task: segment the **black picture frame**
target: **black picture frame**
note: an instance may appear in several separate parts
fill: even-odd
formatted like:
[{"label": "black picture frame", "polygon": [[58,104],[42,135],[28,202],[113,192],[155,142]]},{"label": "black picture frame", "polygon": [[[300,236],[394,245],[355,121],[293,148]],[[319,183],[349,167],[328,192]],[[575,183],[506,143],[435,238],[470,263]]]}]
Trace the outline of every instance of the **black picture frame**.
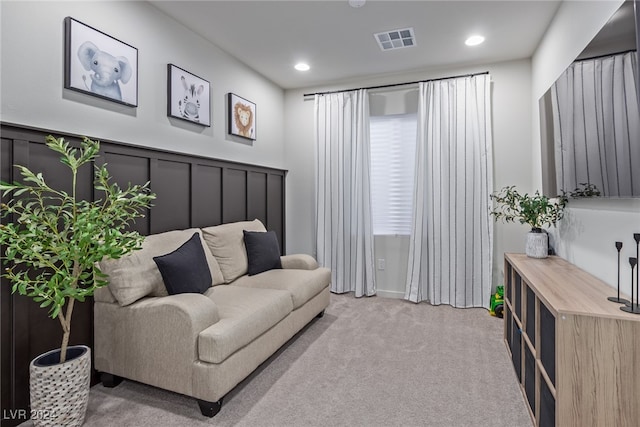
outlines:
[{"label": "black picture frame", "polygon": [[133,107],[138,107],[138,49],[101,31],[70,17],[64,18],[65,34],[64,88]]},{"label": "black picture frame", "polygon": [[255,141],[256,139],[257,108],[256,104],[233,93],[228,93],[228,130],[229,134],[235,136]]},{"label": "black picture frame", "polygon": [[167,64],[167,116],[210,127],[211,125],[210,82],[173,64]]}]

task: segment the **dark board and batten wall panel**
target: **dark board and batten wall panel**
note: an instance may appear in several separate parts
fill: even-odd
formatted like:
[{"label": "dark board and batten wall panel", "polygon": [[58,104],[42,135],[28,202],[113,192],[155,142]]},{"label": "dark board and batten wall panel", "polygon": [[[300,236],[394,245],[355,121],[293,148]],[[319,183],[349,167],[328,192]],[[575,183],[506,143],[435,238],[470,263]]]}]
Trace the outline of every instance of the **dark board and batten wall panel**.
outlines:
[{"label": "dark board and batten wall panel", "polygon": [[[13,384],[12,375],[12,371],[14,367],[13,358],[14,349],[4,343],[11,341],[14,333],[14,327],[13,316],[9,317],[3,313],[13,313],[13,303],[10,292],[10,288],[3,281],[0,285],[0,345],[0,390],[2,391],[0,403],[0,409],[9,408],[9,404],[16,400],[5,391],[11,390]],[[11,177],[11,160],[13,157],[13,145],[10,140],[4,138],[0,138],[0,176],[5,177]],[[5,198],[0,198],[0,202],[6,202]]]},{"label": "dark board and batten wall panel", "polygon": [[[142,185],[149,181],[150,171],[150,159],[147,157],[130,155],[112,152],[103,148],[103,152],[97,161],[103,161],[107,163],[107,167],[114,181],[120,183],[131,183],[131,185]],[[138,219],[131,228],[141,234],[146,235],[150,234],[149,221],[146,219],[150,216],[148,211],[144,218]]]},{"label": "dark board and batten wall panel", "polygon": [[193,227],[205,227],[212,224],[218,224],[222,223],[222,204],[218,202],[221,200],[223,188],[222,183],[222,177],[223,167],[214,165],[196,164],[192,170],[192,217]]},{"label": "dark board and batten wall panel", "polygon": [[249,191],[247,199],[248,203],[247,210],[250,217],[259,218],[267,227],[267,205],[266,201],[267,189],[267,184],[268,174],[261,172],[255,172],[251,171],[248,176],[248,191]]},{"label": "dark board and batten wall panel", "polygon": [[[247,170],[232,167],[223,169],[223,195],[222,199],[223,215],[223,223],[228,223],[243,220],[247,215],[247,199],[248,189]],[[225,188],[232,188],[236,191],[225,191]]]},{"label": "dark board and batten wall panel", "polygon": [[151,160],[151,172],[150,177],[151,189],[157,196],[150,213],[151,233],[155,234],[171,230],[190,228],[191,224],[191,163],[184,161],[155,160]]},{"label": "dark board and batten wall panel", "polygon": [[[286,171],[278,169],[145,148],[102,140],[98,163],[105,162],[114,181],[122,187],[151,181],[151,190],[158,196],[145,218],[140,218],[132,228],[144,235],[191,227],[202,227],[243,220],[260,219],[268,229],[276,232],[284,254],[285,231],[284,202]],[[47,312],[28,298],[11,294],[11,286],[2,278],[0,289],[0,328],[1,338],[0,407],[4,410],[26,409],[29,403],[28,380],[28,364],[37,355],[60,346],[61,334],[59,323],[47,317]],[[11,181],[18,177],[12,164],[24,165],[35,171],[41,171],[52,186],[70,188],[71,180],[66,177],[65,168],[58,160],[58,156],[44,145],[45,135],[63,136],[70,143],[78,145],[81,140],[79,136],[6,124],[1,124],[0,180]],[[82,304],[75,305],[71,343],[93,345],[93,323],[92,299]],[[88,167],[79,176],[79,194],[86,199],[93,198],[92,173]],[[2,425],[18,425],[23,420],[3,420]]]},{"label": "dark board and batten wall panel", "polygon": [[269,195],[269,199],[266,204],[267,210],[267,220],[266,225],[269,230],[274,230],[279,238],[285,234],[285,212],[284,208],[278,208],[285,205],[285,192],[278,189],[285,187],[285,174],[269,174],[267,182],[267,194]]}]

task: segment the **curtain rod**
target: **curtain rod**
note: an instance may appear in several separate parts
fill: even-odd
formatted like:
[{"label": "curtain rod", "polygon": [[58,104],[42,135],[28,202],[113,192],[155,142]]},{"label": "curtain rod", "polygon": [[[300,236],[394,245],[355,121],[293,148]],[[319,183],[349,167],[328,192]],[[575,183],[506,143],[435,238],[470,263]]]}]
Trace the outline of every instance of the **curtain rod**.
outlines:
[{"label": "curtain rod", "polygon": [[597,59],[609,57],[614,56],[621,55],[632,52],[636,52],[636,49],[630,49],[625,51],[610,53],[581,59],[577,59],[573,62],[579,62]]},{"label": "curtain rod", "polygon": [[473,76],[489,74],[489,71],[482,72],[460,75],[446,77],[423,80],[409,82],[390,84],[357,88],[353,89],[347,89],[330,91],[311,93],[304,94],[303,97],[313,96],[318,95],[324,95],[343,92],[350,91],[354,91],[364,89],[370,90],[371,89],[375,89],[391,87],[410,85],[425,82],[437,81],[451,79],[466,77],[473,77]]}]

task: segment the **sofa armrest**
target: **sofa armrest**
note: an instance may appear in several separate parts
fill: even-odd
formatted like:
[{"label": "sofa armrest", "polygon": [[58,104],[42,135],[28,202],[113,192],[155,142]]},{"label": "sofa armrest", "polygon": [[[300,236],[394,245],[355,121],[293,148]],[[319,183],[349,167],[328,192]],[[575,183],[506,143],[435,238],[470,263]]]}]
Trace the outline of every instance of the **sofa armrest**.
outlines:
[{"label": "sofa armrest", "polygon": [[169,296],[144,298],[128,306],[121,307],[116,303],[108,303],[96,302],[94,306],[95,320],[94,324],[95,366],[97,370],[110,373],[182,393],[187,394],[191,393],[191,372],[194,361],[198,359],[197,346],[199,333],[219,320],[218,308],[212,300],[202,294],[178,294]]},{"label": "sofa armrest", "polygon": [[290,255],[281,256],[281,263],[283,269],[295,269],[310,270],[314,270],[318,268],[318,264],[316,260],[311,256],[306,254],[294,254]]},{"label": "sofa armrest", "polygon": [[[196,336],[203,330],[215,323],[219,320],[218,308],[212,300],[204,295],[196,293],[183,293],[163,297],[149,298],[144,299],[140,304],[136,304],[131,306],[133,312],[140,316],[141,320],[146,317],[153,317],[162,322],[167,324],[167,329],[158,329],[169,332],[168,329],[172,329],[176,332],[175,328],[179,328],[184,332],[192,332]],[[150,323],[150,326],[158,327],[158,323]]]}]

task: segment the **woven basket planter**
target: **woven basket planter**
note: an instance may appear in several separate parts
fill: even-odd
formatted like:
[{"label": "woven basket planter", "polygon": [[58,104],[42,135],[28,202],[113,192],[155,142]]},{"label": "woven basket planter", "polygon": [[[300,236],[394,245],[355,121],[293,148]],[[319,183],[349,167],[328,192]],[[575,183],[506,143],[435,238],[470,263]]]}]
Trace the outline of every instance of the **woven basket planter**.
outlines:
[{"label": "woven basket planter", "polygon": [[525,251],[526,255],[533,258],[547,258],[548,254],[548,234],[544,232],[529,232],[527,235]]},{"label": "woven basket planter", "polygon": [[90,383],[91,353],[89,346],[68,346],[67,353],[67,360],[63,364],[59,364],[60,349],[50,351],[39,356],[30,363],[30,385],[31,415],[35,426],[82,426],[87,408]]}]

